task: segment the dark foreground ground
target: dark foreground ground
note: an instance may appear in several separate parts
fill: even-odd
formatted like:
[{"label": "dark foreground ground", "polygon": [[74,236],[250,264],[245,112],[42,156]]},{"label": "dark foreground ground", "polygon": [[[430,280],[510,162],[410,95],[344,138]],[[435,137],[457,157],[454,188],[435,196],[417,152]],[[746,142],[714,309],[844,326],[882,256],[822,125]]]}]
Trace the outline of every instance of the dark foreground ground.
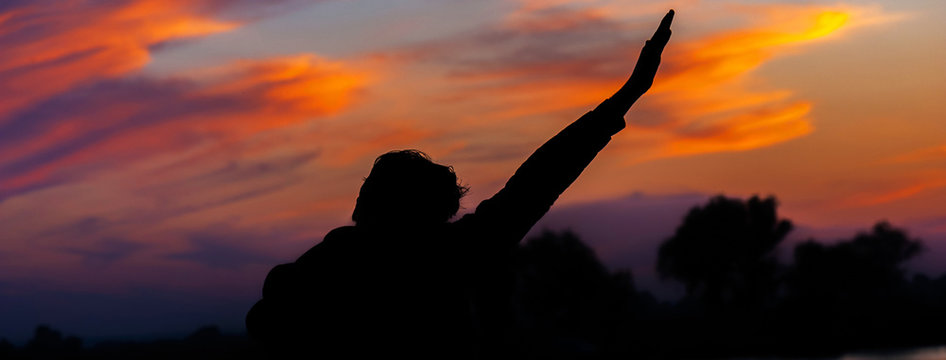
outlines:
[{"label": "dark foreground ground", "polygon": [[[185,338],[159,340],[148,342],[104,342],[89,346],[83,346],[82,341],[75,337],[64,337],[57,331],[41,325],[28,345],[17,348],[6,342],[0,342],[0,359],[267,359],[266,355],[247,336],[222,334],[215,326],[203,327]],[[559,344],[546,344],[551,349],[566,349],[564,354],[551,355],[553,351],[522,352],[509,357],[533,359],[559,358],[606,359],[614,358],[653,359],[729,359],[733,358],[812,359],[830,359],[849,358],[841,355],[855,354],[853,358],[864,360],[887,360],[946,359],[946,345],[911,348],[878,348],[834,354],[826,353],[794,353],[764,349],[759,345],[738,349],[704,343],[679,346],[663,341],[656,341],[645,347],[651,350],[635,354],[607,355],[586,347],[584,352],[574,348],[575,344],[561,339]],[[734,354],[753,352],[755,356],[743,357]],[[709,346],[701,350],[699,346]]]}]

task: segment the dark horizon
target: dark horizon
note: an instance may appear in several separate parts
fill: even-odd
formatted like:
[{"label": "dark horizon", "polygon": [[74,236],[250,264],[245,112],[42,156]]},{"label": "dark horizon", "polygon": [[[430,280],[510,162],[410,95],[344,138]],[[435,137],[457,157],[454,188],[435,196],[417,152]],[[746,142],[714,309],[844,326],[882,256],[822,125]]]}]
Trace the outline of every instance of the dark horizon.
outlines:
[{"label": "dark horizon", "polygon": [[[67,334],[79,336],[91,342],[132,338],[137,339],[180,338],[203,326],[217,325],[225,333],[236,334],[245,332],[242,316],[258,295],[258,289],[252,289],[236,300],[231,296],[210,298],[195,302],[191,295],[183,292],[175,296],[153,299],[154,294],[140,293],[136,296],[120,296],[112,298],[103,295],[74,293],[65,291],[40,293],[29,298],[2,297],[0,311],[5,319],[0,336],[18,345],[24,345],[37,325],[47,324]],[[678,301],[683,295],[682,284],[660,281],[656,273],[656,254],[659,244],[671,234],[685,213],[693,206],[702,204],[711,197],[697,194],[654,196],[637,193],[618,199],[554,207],[530,232],[526,239],[533,238],[547,231],[575,231],[598,255],[602,262],[612,271],[631,270],[639,287],[653,294],[659,301]],[[779,247],[782,261],[790,259],[790,248],[810,237],[828,244],[850,237],[858,232],[868,230],[871,224],[843,229],[813,229],[797,223],[796,228]],[[170,324],[162,330],[150,331],[146,330],[130,331],[122,330],[152,326],[142,323],[142,317],[135,317],[138,308],[150,308],[160,312],[151,318],[182,317],[173,311],[186,307],[190,308],[190,318],[181,318],[180,324]],[[939,261],[937,255],[946,251],[933,245],[906,265],[915,272],[933,275],[946,271],[946,261]],[[124,309],[127,320],[107,325],[114,330],[101,332],[101,323],[89,326],[80,314],[104,314],[117,306]],[[36,314],[42,309],[62,308],[62,304],[54,305],[64,298],[73,299],[71,306],[57,311],[61,320],[30,316],[31,312]],[[272,259],[270,265],[291,259]],[[913,235],[912,229],[908,225],[903,227]],[[934,238],[931,244],[939,243]]]},{"label": "dark horizon", "polygon": [[[583,288],[587,286],[613,286],[611,285],[587,285],[590,284],[602,284],[594,278],[604,276],[608,278],[613,275],[604,275],[607,274],[621,274],[623,270],[611,268],[601,263],[600,256],[596,255],[593,249],[589,247],[587,243],[579,239],[580,235],[573,235],[570,231],[558,232],[553,232],[547,229],[538,231],[539,235],[529,237],[523,244],[520,251],[523,252],[519,256],[523,261],[520,266],[524,266],[524,269],[539,266],[537,269],[542,269],[543,265],[546,270],[540,270],[538,274],[545,274],[549,278],[534,284],[541,284],[545,281],[550,281],[561,284],[555,286],[577,287],[574,289]],[[881,329],[898,329],[885,336],[891,336],[896,333],[898,338],[891,338],[890,343],[885,343],[875,336],[870,343],[856,342],[850,344],[861,344],[851,348],[836,347],[831,344],[827,344],[819,342],[806,345],[798,345],[790,351],[778,342],[772,343],[753,344],[751,338],[747,338],[741,346],[745,346],[745,348],[728,348],[724,346],[702,355],[726,357],[742,355],[790,355],[799,356],[826,355],[856,352],[867,353],[875,351],[888,351],[892,349],[928,348],[946,345],[946,334],[937,335],[931,332],[930,336],[918,338],[912,342],[903,337],[913,333],[902,326],[892,326],[884,325]],[[633,303],[637,304],[632,312],[627,314],[634,314],[631,319],[637,319],[628,324],[637,327],[644,327],[653,326],[654,321],[662,322],[670,320],[677,322],[681,321],[678,317],[693,311],[692,305],[686,305],[697,299],[698,294],[690,293],[679,299],[670,302],[658,300],[647,289],[643,289],[636,286],[637,282],[634,273],[630,272],[627,277],[628,285],[633,292]],[[54,330],[60,331],[64,337],[74,336],[82,339],[83,348],[92,351],[95,349],[103,350],[102,346],[108,347],[123,343],[132,343],[131,348],[141,350],[150,346],[146,344],[155,341],[189,341],[193,336],[187,337],[188,334],[193,335],[197,329],[212,334],[212,342],[218,342],[218,347],[220,341],[228,342],[231,346],[243,347],[250,346],[259,351],[259,349],[254,347],[245,336],[245,332],[241,331],[228,331],[228,329],[222,329],[214,324],[206,324],[198,328],[192,329],[185,334],[165,334],[164,336],[150,337],[140,337],[104,339],[83,338],[81,334],[77,334],[62,330],[54,324],[44,324],[49,326]],[[891,258],[892,262],[887,265],[893,271],[902,271],[897,269],[906,269],[901,267],[921,253],[930,249],[923,244],[922,240],[914,239],[909,236],[909,232],[905,232],[894,225],[883,223],[877,223],[871,231],[867,232],[862,231],[857,234],[852,234],[840,242],[835,241],[827,242],[802,242],[791,244],[782,244],[792,246],[795,250],[795,261],[799,260],[797,252],[811,247],[811,244],[820,244],[818,246],[824,249],[841,249],[844,244],[850,244],[856,239],[860,239],[866,236],[880,236],[876,239],[890,238],[891,244],[898,244],[897,236],[902,236],[907,242],[896,246],[907,246],[911,241],[916,245],[910,250],[905,250],[903,258]],[[909,296],[939,296],[939,298],[919,299],[920,302],[932,304],[939,303],[941,307],[946,303],[946,272],[935,274],[928,274],[924,275],[913,273],[908,271],[898,275],[902,280],[895,281],[905,281],[910,286],[915,287],[920,286],[925,288],[924,292]],[[714,197],[711,201],[699,206],[690,209],[686,222],[677,227],[677,231],[678,237],[684,226],[700,226],[698,222],[694,222],[690,220],[689,216],[692,216],[694,209],[702,209],[707,214],[716,214],[710,216],[734,216],[732,215],[725,215],[727,210],[721,210],[721,208],[709,208],[713,204],[731,204],[726,206],[752,203],[742,199],[732,198]],[[568,304],[568,298],[558,299],[559,295],[558,296],[546,294],[540,297],[543,302],[528,302],[533,300],[525,300],[528,298],[521,298],[517,301],[526,301],[524,309],[527,313],[535,311],[539,311],[537,307],[552,306],[563,306],[557,305],[561,301],[566,301],[560,304]],[[928,327],[932,323],[938,324],[935,316],[946,317],[946,309],[940,309],[935,313],[926,314],[924,321],[921,321],[917,318],[896,321],[908,321],[902,324],[913,324],[911,326],[920,326],[926,329],[921,331],[928,331],[932,329]],[[621,317],[622,312],[616,312],[606,309],[600,310],[598,314],[593,316],[604,316],[604,318],[609,318],[613,316]],[[866,314],[857,315],[860,316],[876,317],[878,319],[891,319],[881,321],[893,321],[894,318],[885,317],[884,312],[876,312],[880,308],[874,308],[876,313],[872,315]],[[680,343],[703,344],[699,346],[707,346],[706,340],[700,340],[694,343],[698,338],[682,338]],[[825,268],[814,273],[819,278],[823,278],[838,270],[828,270],[831,268]],[[774,251],[774,242],[773,247],[758,255],[751,256],[763,256],[758,259],[771,259],[763,261],[773,261],[780,263],[780,259],[764,257],[764,253],[772,254]],[[635,341],[640,341],[639,338],[630,337],[618,343],[626,343],[625,346],[632,346],[636,345]],[[787,271],[791,272],[790,268],[798,266],[798,264],[784,263],[780,267],[784,269],[779,271]],[[726,231],[743,231],[733,227],[742,221],[737,221],[726,225],[730,230]],[[792,230],[778,235],[777,243],[785,241],[786,237]],[[737,312],[747,311],[752,312],[752,307],[745,307],[745,305],[739,305]],[[528,289],[536,285],[529,285],[530,280],[526,279],[524,284],[520,281],[520,286],[525,286],[524,289]],[[651,352],[656,350],[645,350],[637,349],[639,355],[645,354],[655,355]],[[880,286],[900,286],[898,285],[881,285],[879,277],[871,287]],[[686,321],[697,321],[704,316],[713,316],[708,313]],[[779,327],[778,323],[773,324],[766,324],[766,328],[775,329]],[[816,328],[822,326],[815,323],[807,323],[809,327]],[[13,345],[22,348],[27,344],[14,342]],[[574,261],[590,255],[591,262],[584,260]],[[220,345],[217,351],[225,351],[227,347]],[[666,244],[672,239],[668,236],[661,244]],[[674,313],[678,313],[677,315],[673,315],[665,320],[660,320],[664,317]],[[866,245],[869,246],[892,246],[874,242],[878,245]],[[727,318],[732,318],[735,314],[728,311]],[[847,279],[842,282],[856,281],[843,277],[837,279]],[[582,292],[587,292],[588,288],[580,291],[577,296],[588,296],[579,294]],[[767,206],[772,206],[775,202],[772,198]],[[571,290],[564,292],[556,292],[556,294],[568,294]],[[644,343],[661,340],[650,339]],[[767,210],[759,210],[761,214],[765,214]],[[893,308],[884,311],[900,311]],[[635,332],[636,336],[643,336],[642,333]],[[605,271],[595,276],[594,274],[598,271]],[[812,280],[803,280],[807,283],[813,283]],[[612,279],[623,279],[622,275]],[[779,217],[781,219],[790,223],[790,220]],[[868,297],[867,301],[881,301],[879,300],[872,300]],[[568,275],[570,274],[589,274],[587,275]],[[667,280],[671,282],[679,282],[672,279]],[[758,201],[761,199],[755,198],[751,201]],[[551,219],[555,218],[555,214],[551,214]],[[855,252],[854,254],[865,254],[862,252]],[[600,266],[600,270],[595,270],[596,266]],[[711,311],[709,310],[698,310],[698,313],[704,311]],[[574,276],[579,276],[571,280],[568,279]],[[651,255],[656,257],[657,253],[655,252]],[[535,314],[545,313],[545,311],[541,311]],[[698,235],[701,236],[708,236],[708,234]],[[531,270],[527,273],[536,273]],[[818,316],[827,316],[826,313]],[[830,336],[829,338],[822,340],[831,340]],[[749,240],[756,241],[750,237]],[[682,355],[678,352],[676,356]],[[797,339],[788,342],[798,341]],[[548,266],[553,266],[553,268],[548,268]],[[590,278],[585,278],[588,276],[593,276]],[[653,329],[645,331],[655,331]],[[840,275],[843,276],[852,276],[850,275]],[[794,278],[792,275],[788,278]],[[781,282],[786,280],[777,280]],[[594,294],[598,292],[587,293]],[[592,316],[586,314],[583,316]],[[751,233],[755,233],[754,229]],[[533,290],[525,290],[527,292]],[[690,308],[692,310],[684,310]],[[785,332],[788,334],[793,332]],[[689,354],[685,352],[681,354]],[[519,316],[525,316],[521,314]]]},{"label": "dark horizon", "polygon": [[[902,352],[911,349],[934,349],[946,347],[946,335],[934,332],[946,317],[946,273],[923,275],[904,272],[904,264],[929,248],[903,230],[884,222],[839,242],[825,243],[808,241],[794,244],[794,263],[784,263],[770,255],[792,230],[791,221],[774,213],[775,199],[715,197],[708,202],[692,209],[673,235],[660,244],[660,272],[670,281],[680,282],[694,275],[698,281],[716,281],[706,271],[692,272],[673,270],[689,258],[687,247],[705,247],[710,239],[739,239],[742,234],[752,234],[736,247],[750,251],[741,256],[726,248],[728,260],[746,265],[769,267],[776,271],[759,279],[757,271],[735,273],[775,287],[746,287],[754,292],[735,290],[727,298],[687,285],[687,295],[674,302],[658,301],[648,290],[637,288],[634,273],[609,269],[586,243],[573,233],[544,230],[522,243],[515,261],[518,273],[516,318],[527,320],[516,327],[525,336],[514,343],[533,344],[538,348],[510,348],[525,355],[545,357],[556,351],[588,355],[582,347],[554,350],[574,341],[589,341],[598,356],[634,355],[640,357],[690,357],[728,358],[736,356],[835,356],[852,353]],[[79,343],[88,357],[97,354],[143,354],[161,346],[187,355],[199,350],[250,358],[261,356],[261,349],[241,332],[228,332],[210,324],[193,330],[186,335],[92,341],[54,326],[40,330],[30,343],[12,344],[22,351],[50,351],[59,355],[77,351]],[[741,224],[771,224],[771,245],[753,254],[747,245],[763,241],[761,229],[745,228]],[[672,330],[677,327],[699,329],[711,323],[719,334]],[[548,316],[563,311],[579,316],[579,323]],[[700,217],[711,219],[715,229],[730,236],[716,238]],[[848,323],[845,316],[870,320],[866,328]],[[833,306],[825,302],[835,292],[842,301]],[[718,243],[700,252],[724,250]],[[777,339],[759,335],[755,332],[779,334]],[[752,325],[756,330],[746,332],[739,327]],[[574,338],[565,342],[557,337],[566,334]],[[729,326],[716,322],[723,315]],[[772,296],[778,303],[769,303],[765,296]],[[870,337],[851,336],[851,331],[866,335]],[[593,326],[574,326],[588,321]],[[798,316],[813,318],[799,322]],[[666,262],[674,256],[676,265]],[[685,251],[670,250],[671,245]],[[819,261],[815,256],[830,256]],[[692,263],[701,267],[712,264]]]}]

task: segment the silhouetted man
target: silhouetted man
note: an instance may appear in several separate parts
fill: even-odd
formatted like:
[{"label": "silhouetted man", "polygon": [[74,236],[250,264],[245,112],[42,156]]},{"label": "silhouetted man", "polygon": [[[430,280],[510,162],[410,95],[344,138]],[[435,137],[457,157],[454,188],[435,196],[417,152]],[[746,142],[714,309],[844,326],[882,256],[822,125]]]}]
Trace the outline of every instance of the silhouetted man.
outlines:
[{"label": "silhouetted man", "polygon": [[394,356],[403,354],[411,358],[466,358],[487,354],[484,344],[499,336],[503,286],[509,283],[508,256],[521,239],[618,131],[625,127],[624,115],[636,100],[651,87],[663,49],[670,37],[671,10],[663,19],[652,39],[645,44],[631,77],[619,91],[546,142],[523,163],[501,191],[478,205],[475,211],[451,223],[466,189],[459,184],[452,168],[434,163],[423,153],[412,150],[390,152],[378,157],[360,191],[352,218],[356,225],[337,228],[293,263],[279,265],[269,273],[263,287],[263,297],[246,316],[249,334],[276,356],[324,355],[330,357]]}]

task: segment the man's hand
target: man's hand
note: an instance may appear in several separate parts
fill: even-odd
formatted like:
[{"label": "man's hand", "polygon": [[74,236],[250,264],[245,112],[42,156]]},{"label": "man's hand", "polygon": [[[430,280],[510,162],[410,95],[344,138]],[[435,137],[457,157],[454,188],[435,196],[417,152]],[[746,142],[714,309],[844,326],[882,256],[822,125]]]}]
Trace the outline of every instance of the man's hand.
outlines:
[{"label": "man's hand", "polygon": [[659,66],[662,52],[668,42],[671,35],[670,25],[674,16],[674,10],[670,10],[663,18],[658,28],[651,39],[646,42],[640,54],[636,65],[631,76],[624,86],[613,95],[610,100],[615,111],[623,115],[627,112],[634,103],[638,99],[652,86],[657,70]]}]

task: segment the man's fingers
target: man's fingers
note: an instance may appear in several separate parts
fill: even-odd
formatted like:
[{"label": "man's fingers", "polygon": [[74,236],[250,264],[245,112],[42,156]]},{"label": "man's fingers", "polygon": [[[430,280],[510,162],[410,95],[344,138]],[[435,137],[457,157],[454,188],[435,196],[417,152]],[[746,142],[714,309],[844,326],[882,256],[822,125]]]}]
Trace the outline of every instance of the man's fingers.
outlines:
[{"label": "man's fingers", "polygon": [[623,87],[611,97],[625,114],[633,103],[648,90],[652,86],[657,70],[659,66],[662,52],[669,41],[671,33],[670,27],[675,13],[674,10],[670,10],[663,18],[652,38],[646,42],[640,54],[636,65],[630,77]]},{"label": "man's fingers", "polygon": [[671,33],[670,27],[675,13],[672,9],[662,18],[661,22],[653,36],[650,42],[654,45],[657,45],[661,48],[666,45],[669,40]]},{"label": "man's fingers", "polygon": [[674,10],[670,10],[662,19],[658,28],[651,39],[646,42],[639,58],[638,67],[639,67],[647,63],[656,63],[650,65],[655,68],[659,62],[660,55],[667,44],[671,35],[670,25],[675,14]]},{"label": "man's fingers", "polygon": [[626,83],[611,97],[614,102],[614,106],[619,107],[622,114],[627,112],[638,98],[640,98],[654,84],[654,77],[657,73],[657,69],[660,65],[660,56],[670,39],[670,25],[673,21],[674,10],[670,10],[661,21],[653,37],[645,43],[640,55],[637,59],[637,64]]},{"label": "man's fingers", "polygon": [[675,13],[674,10],[670,10],[662,19],[658,28],[651,39],[646,42],[644,47],[641,52],[635,71],[637,73],[639,69],[649,72],[649,69],[656,73],[656,68],[659,64],[660,60],[660,55],[667,44],[671,35],[670,27]]},{"label": "man's fingers", "polygon": [[658,27],[658,32],[662,30],[666,31],[670,31],[670,26],[672,22],[675,12],[673,9],[670,9],[666,15],[665,15],[661,21],[660,25]]}]

